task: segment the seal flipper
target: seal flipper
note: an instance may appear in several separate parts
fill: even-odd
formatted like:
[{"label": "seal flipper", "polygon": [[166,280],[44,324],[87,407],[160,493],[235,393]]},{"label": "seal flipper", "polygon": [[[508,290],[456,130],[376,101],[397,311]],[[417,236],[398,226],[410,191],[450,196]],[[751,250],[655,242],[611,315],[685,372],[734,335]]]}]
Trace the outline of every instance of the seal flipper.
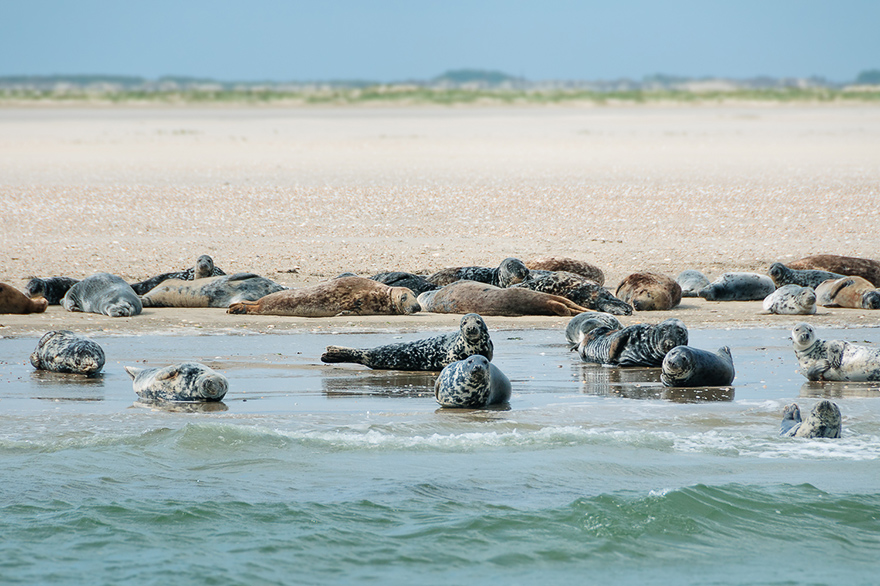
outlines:
[{"label": "seal flipper", "polygon": [[144,369],[135,367],[127,366],[123,367],[128,374],[129,374],[133,381],[135,379],[137,375],[144,371]]},{"label": "seal flipper", "polygon": [[254,308],[258,306],[257,302],[242,301],[242,302],[233,303],[228,307],[227,312],[229,314],[239,314],[258,313],[254,311],[250,311],[250,308]]},{"label": "seal flipper", "polygon": [[259,275],[252,273],[247,273],[243,272],[241,273],[236,273],[228,277],[227,281],[235,281],[244,280],[252,278],[259,278]]},{"label": "seal flipper", "polygon": [[630,332],[623,330],[618,330],[619,334],[613,336],[608,345],[608,364],[615,364],[619,363],[621,354],[623,353],[626,348],[629,341]]},{"label": "seal flipper", "polygon": [[828,360],[817,360],[816,363],[809,367],[804,374],[809,381],[820,381],[825,380],[824,375],[831,367],[831,365]]},{"label": "seal flipper", "polygon": [[854,279],[840,279],[833,288],[829,290],[826,294],[827,298],[833,302],[835,306],[840,306],[834,300],[840,291],[845,287],[850,286],[854,284]]},{"label": "seal flipper", "polygon": [[794,434],[800,426],[802,420],[799,408],[796,403],[784,406],[783,417],[781,427],[780,435],[785,436],[790,436]]},{"label": "seal flipper", "polygon": [[328,346],[320,358],[323,363],[352,363],[363,364],[363,351],[355,349],[337,346]]},{"label": "seal flipper", "polygon": [[176,367],[161,371],[156,377],[156,381],[162,381],[171,379],[177,377],[180,373],[180,369]]}]

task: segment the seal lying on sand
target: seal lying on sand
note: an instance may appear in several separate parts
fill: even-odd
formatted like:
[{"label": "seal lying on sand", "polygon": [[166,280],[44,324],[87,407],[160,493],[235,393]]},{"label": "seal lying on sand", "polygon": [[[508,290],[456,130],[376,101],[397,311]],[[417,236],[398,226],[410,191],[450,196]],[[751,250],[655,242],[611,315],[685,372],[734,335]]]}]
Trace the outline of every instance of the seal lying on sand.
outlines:
[{"label": "seal lying on sand", "polygon": [[435,383],[435,398],[442,407],[477,408],[508,402],[511,395],[511,385],[509,379],[483,356],[475,355],[463,360],[452,363],[443,368]]},{"label": "seal lying on sand", "polygon": [[395,315],[416,313],[421,310],[419,304],[411,290],[401,287],[390,287],[372,280],[360,277],[340,277],[314,286],[276,292],[265,296],[255,301],[244,301],[230,304],[227,314],[256,314],[313,317],[330,317],[340,315]]},{"label": "seal lying on sand", "polygon": [[613,330],[607,327],[597,327],[586,333],[577,350],[583,362],[624,366],[637,366],[660,367],[666,354],[676,346],[688,344],[688,332],[686,326],[680,319],[670,318],[656,325],[642,324],[635,324],[619,330]]},{"label": "seal lying on sand", "polygon": [[777,288],[769,276],[755,273],[745,273],[729,272],[722,275],[699,292],[698,296],[709,301],[733,301],[762,300]]},{"label": "seal lying on sand", "polygon": [[30,362],[35,369],[63,373],[83,374],[88,376],[98,374],[105,364],[105,356],[102,347],[92,340],[68,330],[49,331],[43,335],[38,342],[36,348],[30,356]]},{"label": "seal lying on sand", "polygon": [[503,260],[498,268],[492,268],[471,266],[467,267],[450,267],[437,272],[427,277],[428,281],[441,287],[461,280],[466,280],[486,283],[501,288],[505,288],[529,278],[529,270],[521,260],[513,257]]},{"label": "seal lying on sand", "polygon": [[617,318],[610,314],[597,312],[578,314],[569,321],[566,327],[565,335],[569,345],[569,350],[575,350],[583,340],[587,333],[598,327],[606,327],[612,330],[617,330],[622,329],[622,326]]},{"label": "seal lying on sand", "polygon": [[715,353],[687,346],[677,346],[668,352],[662,362],[661,382],[668,387],[709,387],[730,385],[735,378],[735,371],[730,349],[726,346],[722,347]]},{"label": "seal lying on sand", "polygon": [[549,272],[533,272],[529,279],[513,285],[509,288],[522,288],[567,298],[579,306],[594,310],[617,315],[631,315],[632,307],[627,303],[617,298],[603,287],[573,273],[547,271]]},{"label": "seal lying on sand", "polygon": [[397,271],[393,272],[385,272],[369,277],[372,280],[394,287],[404,287],[410,289],[417,296],[423,292],[439,289],[440,286],[430,282],[424,277],[406,272]]},{"label": "seal lying on sand", "polygon": [[113,317],[125,317],[139,315],[142,311],[142,303],[129,284],[124,281],[121,277],[107,273],[97,273],[73,285],[62,300],[62,305],[67,311],[104,314]]},{"label": "seal lying on sand", "polygon": [[590,310],[562,297],[521,288],[499,288],[488,284],[471,281],[458,281],[445,286],[441,290],[424,292],[417,298],[424,311],[439,313],[477,313],[481,315],[511,316],[532,315],[551,315],[570,316]]},{"label": "seal lying on sand", "polygon": [[0,314],[25,314],[45,312],[48,305],[47,299],[40,297],[33,300],[14,287],[5,283],[0,283]]},{"label": "seal lying on sand", "polygon": [[648,272],[640,272],[629,275],[621,281],[615,292],[615,296],[639,311],[664,310],[672,309],[680,304],[682,293],[680,285],[673,279],[665,275]]},{"label": "seal lying on sand", "polygon": [[581,276],[601,286],[605,284],[605,277],[603,271],[598,267],[587,262],[565,257],[548,256],[544,257],[533,258],[525,261],[525,265],[530,271],[567,272]]},{"label": "seal lying on sand", "polygon": [[792,333],[793,348],[802,372],[809,381],[880,381],[880,349],[872,347],[862,346],[839,340],[824,341],[819,339],[810,324],[800,323],[793,328]]},{"label": "seal lying on sand", "polygon": [[171,279],[163,282],[141,297],[144,307],[213,307],[226,308],[232,303],[243,301],[255,301],[269,294],[285,290],[285,287],[266,278],[250,273],[237,273],[232,275],[186,280]]},{"label": "seal lying on sand", "polygon": [[815,314],[817,298],[815,291],[809,287],[805,287],[795,284],[791,284],[782,286],[765,298],[762,305],[764,313],[784,315],[808,315]]},{"label": "seal lying on sand", "polygon": [[787,405],[784,409],[780,435],[787,437],[822,438],[841,438],[841,414],[837,404],[827,400],[822,400],[814,406],[805,422],[801,418],[800,410],[796,404]]},{"label": "seal lying on sand", "polygon": [[213,259],[207,255],[200,255],[197,260],[195,266],[179,271],[161,274],[131,285],[134,291],[139,295],[144,295],[165,281],[173,279],[180,280],[188,280],[201,279],[216,276],[224,276],[226,273],[214,265]]},{"label": "seal lying on sand", "polygon": [[855,276],[829,280],[822,283],[816,289],[817,303],[823,306],[832,307],[840,307],[862,309],[880,309],[880,290],[867,280],[862,277]]},{"label": "seal lying on sand", "polygon": [[228,390],[228,381],[225,376],[200,363],[186,362],[160,368],[139,368],[126,366],[125,369],[133,380],[133,389],[142,400],[150,402],[166,401],[183,402],[221,401]]},{"label": "seal lying on sand", "polygon": [[386,369],[420,371],[439,371],[449,364],[466,358],[473,355],[481,355],[491,361],[493,354],[493,345],[486,325],[481,316],[471,313],[462,317],[459,331],[439,336],[415,341],[392,344],[369,349],[358,349],[335,346],[328,346],[321,358],[324,363],[355,363],[364,365],[374,369]]},{"label": "seal lying on sand", "polygon": [[772,264],[768,270],[768,274],[778,288],[787,285],[792,284],[815,289],[818,285],[827,280],[840,278],[844,276],[826,271],[816,270],[797,270],[786,267],[784,264],[778,262]]},{"label": "seal lying on sand", "polygon": [[30,298],[44,297],[47,301],[49,305],[58,305],[71,287],[80,281],[77,279],[61,276],[45,278],[32,277],[27,284],[25,288],[25,294]]},{"label": "seal lying on sand", "polygon": [[860,276],[872,283],[876,287],[880,287],[880,262],[871,259],[834,255],[813,255],[787,264],[790,269],[811,269],[831,272],[844,276]]},{"label": "seal lying on sand", "polygon": [[700,290],[709,285],[711,281],[700,271],[690,269],[680,272],[675,281],[681,286],[682,293],[682,297],[697,297]]}]

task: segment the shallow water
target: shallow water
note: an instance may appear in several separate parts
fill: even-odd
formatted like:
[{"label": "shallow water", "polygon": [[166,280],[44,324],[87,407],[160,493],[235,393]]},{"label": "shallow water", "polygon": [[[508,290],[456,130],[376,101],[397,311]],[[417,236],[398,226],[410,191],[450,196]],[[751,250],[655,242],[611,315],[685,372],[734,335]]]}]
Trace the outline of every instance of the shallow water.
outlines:
[{"label": "shallow water", "polygon": [[[504,582],[514,584],[583,582],[709,584],[874,584],[880,535],[880,392],[875,384],[808,384],[798,371],[786,330],[692,330],[690,344],[707,350],[730,345],[738,374],[732,387],[717,389],[664,389],[657,369],[616,369],[586,365],[567,350],[561,330],[494,332],[495,364],[510,377],[515,391],[508,407],[480,411],[439,409],[433,398],[433,375],[372,371],[357,365],[322,365],[318,357],[326,344],[368,346],[423,337],[430,334],[298,334],[292,335],[95,337],[108,357],[103,376],[93,379],[34,372],[26,360],[37,338],[0,339],[0,575],[3,583],[220,583],[224,584],[362,582],[443,584]],[[187,359],[206,363],[229,377],[230,393],[212,411],[139,407],[123,365],[157,366]],[[833,397],[845,419],[840,440],[804,440],[778,437],[783,405],[795,400],[807,411],[819,397]],[[880,344],[880,329],[822,330],[821,337]]]}]

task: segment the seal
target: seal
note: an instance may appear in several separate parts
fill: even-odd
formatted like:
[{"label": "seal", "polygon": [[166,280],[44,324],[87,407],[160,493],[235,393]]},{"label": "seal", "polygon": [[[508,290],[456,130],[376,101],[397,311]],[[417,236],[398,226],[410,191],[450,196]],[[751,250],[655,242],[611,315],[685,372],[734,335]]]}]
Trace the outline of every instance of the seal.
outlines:
[{"label": "seal", "polygon": [[880,381],[880,349],[872,347],[862,346],[839,340],[824,341],[818,338],[810,324],[800,323],[793,328],[791,337],[794,351],[802,373],[809,381]]},{"label": "seal", "polygon": [[404,287],[410,289],[417,296],[423,292],[439,289],[440,286],[430,282],[425,277],[406,272],[398,271],[392,272],[385,272],[369,277],[372,280],[394,287]]},{"label": "seal", "polygon": [[244,301],[230,304],[227,314],[255,314],[309,317],[329,317],[343,315],[396,315],[420,312],[420,306],[411,290],[401,287],[392,287],[363,277],[343,277],[327,281],[314,286],[281,291],[267,295],[255,301]]},{"label": "seal", "polygon": [[566,298],[578,305],[589,309],[617,315],[632,315],[632,306],[616,297],[603,287],[576,274],[562,271],[553,272],[547,271],[532,271],[532,275],[529,279],[510,286],[510,288],[521,288],[541,292]]},{"label": "seal", "polygon": [[798,270],[787,267],[783,264],[778,262],[772,264],[768,270],[768,274],[778,288],[787,285],[792,284],[815,289],[823,282],[827,280],[840,278],[844,276],[832,272],[817,270]]},{"label": "seal", "polygon": [[164,367],[154,368],[140,368],[128,366],[124,367],[133,380],[133,388],[141,400],[149,402],[206,402],[222,400],[228,390],[228,381],[225,376],[202,364],[193,362],[186,362]]},{"label": "seal", "polygon": [[131,285],[133,290],[139,295],[144,295],[165,281],[173,279],[180,280],[192,280],[225,275],[224,271],[214,265],[213,259],[208,255],[201,255],[198,258],[194,267],[189,268],[174,272],[163,273]]},{"label": "seal", "polygon": [[328,346],[321,358],[324,363],[352,363],[361,364],[373,369],[419,371],[439,371],[449,364],[466,358],[473,355],[481,355],[491,361],[493,356],[493,346],[486,324],[480,315],[471,312],[462,317],[459,331],[443,335],[415,341],[385,345],[368,349],[357,349],[338,346]]},{"label": "seal", "polygon": [[25,294],[29,297],[33,298],[42,297],[46,299],[49,305],[59,305],[61,301],[69,289],[80,280],[68,277],[61,276],[57,277],[42,278],[32,277],[27,283],[25,289]]},{"label": "seal", "polygon": [[511,395],[511,384],[507,376],[483,356],[475,355],[463,360],[454,362],[444,367],[435,383],[435,398],[442,407],[468,408],[478,408],[508,402]]},{"label": "seal", "polygon": [[88,338],[68,330],[49,331],[40,338],[34,351],[30,356],[30,362],[35,369],[63,373],[71,373],[92,376],[100,372],[105,363],[105,355],[100,345]]},{"label": "seal", "polygon": [[250,273],[235,273],[237,274],[188,280],[170,279],[163,282],[141,297],[143,307],[212,307],[227,308],[232,303],[244,301],[255,301],[269,294],[285,290],[285,287],[266,278]]},{"label": "seal", "polygon": [[5,283],[0,283],[0,314],[21,314],[40,313],[45,312],[48,305],[47,299],[41,297],[33,300],[14,287]]},{"label": "seal", "polygon": [[699,291],[698,296],[709,301],[733,301],[762,300],[777,288],[769,276],[755,273],[729,272],[724,274]]},{"label": "seal", "polygon": [[876,287],[880,287],[880,262],[875,260],[856,257],[833,255],[813,255],[788,263],[788,267],[794,269],[809,269],[825,271],[845,276],[860,276],[872,283]]},{"label": "seal", "polygon": [[441,287],[460,280],[469,280],[488,284],[501,288],[505,288],[511,285],[528,279],[530,275],[529,270],[520,259],[511,257],[502,261],[498,268],[492,268],[472,266],[466,267],[450,267],[437,272],[427,277],[428,281]]},{"label": "seal", "polygon": [[622,329],[622,326],[617,318],[608,313],[594,312],[596,313],[582,313],[575,316],[568,322],[565,333],[569,346],[569,350],[575,350],[583,340],[587,333],[598,327],[606,327],[612,330],[617,330]]},{"label": "seal", "polygon": [[811,315],[816,313],[817,295],[813,289],[795,284],[790,284],[782,286],[763,299],[763,313],[785,315]]},{"label": "seal", "polygon": [[525,266],[531,271],[566,272],[575,274],[583,277],[601,286],[605,284],[605,276],[602,270],[598,267],[590,263],[567,257],[546,256],[533,258],[525,261]]},{"label": "seal", "polygon": [[672,309],[680,304],[682,293],[680,285],[673,279],[665,275],[648,272],[638,272],[630,275],[623,279],[615,291],[615,296],[639,311],[666,310]]},{"label": "seal", "polygon": [[864,309],[880,309],[880,291],[869,281],[861,277],[855,276],[829,280],[822,283],[816,289],[817,303],[822,306]]},{"label": "seal", "polygon": [[582,307],[563,297],[521,288],[500,288],[484,283],[464,280],[451,283],[436,291],[423,292],[418,298],[419,303],[425,311],[437,313],[477,313],[481,315],[506,316],[539,315],[551,315],[570,316],[583,312],[592,310]]},{"label": "seal", "polygon": [[699,291],[711,283],[706,276],[698,270],[689,269],[683,271],[677,276],[676,281],[679,285],[682,291],[682,297],[698,297]]},{"label": "seal", "polygon": [[683,345],[674,348],[667,353],[662,362],[660,379],[665,387],[707,387],[726,386],[731,384],[735,377],[735,371],[730,348],[726,346],[721,347],[716,353]]},{"label": "seal", "polygon": [[670,318],[656,325],[642,324],[635,324],[619,330],[614,330],[603,326],[597,327],[586,333],[583,340],[578,347],[578,352],[583,362],[624,366],[637,366],[660,367],[666,354],[677,346],[688,345],[688,332],[684,323],[679,318]]},{"label": "seal", "polygon": [[800,411],[796,404],[786,405],[784,409],[780,435],[786,437],[821,438],[840,438],[842,429],[841,422],[841,415],[838,405],[828,400],[822,400],[813,407],[806,421],[802,421]]},{"label": "seal", "polygon": [[73,285],[62,300],[62,305],[67,311],[104,314],[113,317],[126,317],[138,315],[142,312],[142,303],[129,284],[124,281],[121,277],[107,273],[97,273]]}]

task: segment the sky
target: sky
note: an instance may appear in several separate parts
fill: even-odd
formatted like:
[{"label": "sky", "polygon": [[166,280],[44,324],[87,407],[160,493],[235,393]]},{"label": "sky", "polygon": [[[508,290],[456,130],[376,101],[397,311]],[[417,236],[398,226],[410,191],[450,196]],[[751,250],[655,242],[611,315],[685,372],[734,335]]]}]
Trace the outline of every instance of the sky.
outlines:
[{"label": "sky", "polygon": [[100,74],[131,75],[153,79],[167,75],[203,77],[227,81],[263,81],[365,80],[383,82],[429,79],[449,70],[465,68],[496,70],[531,80],[579,80],[638,79],[658,73],[694,77],[824,77],[832,81],[852,81],[863,70],[880,69],[880,0],[527,0],[511,1],[489,0],[145,0],[0,0],[0,75]]}]

